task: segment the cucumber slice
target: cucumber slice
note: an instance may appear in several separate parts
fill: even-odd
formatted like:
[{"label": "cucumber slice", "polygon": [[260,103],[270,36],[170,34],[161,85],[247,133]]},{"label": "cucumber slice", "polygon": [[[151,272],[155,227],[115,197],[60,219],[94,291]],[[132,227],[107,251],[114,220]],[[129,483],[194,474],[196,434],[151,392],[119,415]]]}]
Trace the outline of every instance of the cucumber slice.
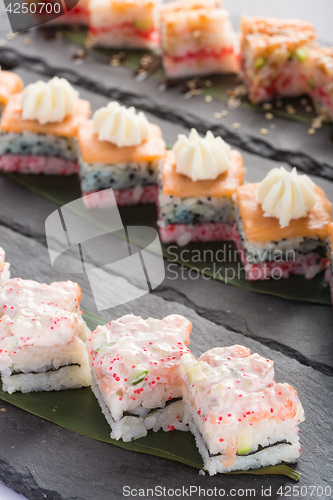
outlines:
[{"label": "cucumber slice", "polygon": [[308,56],[308,52],[306,48],[302,47],[299,47],[295,52],[296,57],[299,62],[304,62],[307,60]]},{"label": "cucumber slice", "polygon": [[241,429],[238,436],[237,453],[239,455],[243,455],[247,453],[252,450],[252,429],[247,427]]},{"label": "cucumber slice", "polygon": [[197,364],[188,370],[187,375],[189,383],[192,384],[201,380],[204,378],[204,374],[202,368],[199,364]]},{"label": "cucumber slice", "polygon": [[259,69],[266,65],[267,61],[267,58],[260,56],[256,58],[254,62],[254,67],[255,69]]}]

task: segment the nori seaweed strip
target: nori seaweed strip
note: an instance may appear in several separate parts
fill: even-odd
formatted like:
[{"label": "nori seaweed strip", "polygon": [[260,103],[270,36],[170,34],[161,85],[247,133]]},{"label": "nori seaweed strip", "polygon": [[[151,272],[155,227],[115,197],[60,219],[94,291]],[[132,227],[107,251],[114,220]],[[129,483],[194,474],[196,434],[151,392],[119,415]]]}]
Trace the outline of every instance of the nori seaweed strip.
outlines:
[{"label": "nori seaweed strip", "polygon": [[[153,408],[144,416],[146,416],[158,410],[164,409],[165,408],[171,404],[175,402],[179,401],[183,398],[179,397],[178,398],[174,398],[166,402],[164,407],[159,407]],[[140,417],[134,413],[133,413],[125,411],[123,414],[125,416],[133,416]]]},{"label": "nori seaweed strip", "polygon": [[82,366],[78,363],[69,363],[71,364],[61,366],[58,368],[51,367],[48,369],[47,370],[38,372],[34,371],[22,372],[24,371],[16,371],[12,372],[10,376],[21,375],[30,374],[39,375],[37,374],[42,374],[50,372],[54,372],[58,371],[63,368],[73,366]]}]

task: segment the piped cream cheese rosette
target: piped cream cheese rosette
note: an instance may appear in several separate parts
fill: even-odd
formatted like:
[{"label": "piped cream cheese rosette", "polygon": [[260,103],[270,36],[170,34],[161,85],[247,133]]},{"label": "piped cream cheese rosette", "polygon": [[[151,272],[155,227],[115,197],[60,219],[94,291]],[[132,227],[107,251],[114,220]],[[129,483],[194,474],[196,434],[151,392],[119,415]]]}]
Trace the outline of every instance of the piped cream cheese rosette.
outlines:
[{"label": "piped cream cheese rosette", "polygon": [[24,89],[21,96],[22,116],[23,120],[36,120],[41,124],[62,122],[68,116],[74,113],[76,104],[79,94],[65,78],[54,77],[47,82],[39,81],[29,85]]},{"label": "piped cream cheese rosette", "polygon": [[134,107],[127,108],[121,105],[117,102],[109,102],[106,107],[101,108],[94,113],[93,118],[94,129],[97,134],[100,141],[106,141],[110,142],[118,147],[125,147],[138,146],[148,139],[149,129],[149,123],[145,115],[141,112],[137,113]]},{"label": "piped cream cheese rosette", "polygon": [[278,219],[281,228],[287,227],[292,219],[298,219],[306,216],[315,203],[316,199],[314,191],[315,185],[308,176],[298,174],[295,167],[290,173],[282,167],[272,169],[262,181],[258,187],[257,196],[258,201],[261,205],[265,217],[274,217]]},{"label": "piped cream cheese rosette", "polygon": [[178,139],[173,148],[176,159],[176,171],[191,178],[193,181],[208,180],[214,180],[221,174],[230,168],[230,162],[229,158],[231,147],[220,137],[215,137],[209,130],[205,137],[200,137],[198,133],[195,129],[191,129],[189,136],[179,135]]}]

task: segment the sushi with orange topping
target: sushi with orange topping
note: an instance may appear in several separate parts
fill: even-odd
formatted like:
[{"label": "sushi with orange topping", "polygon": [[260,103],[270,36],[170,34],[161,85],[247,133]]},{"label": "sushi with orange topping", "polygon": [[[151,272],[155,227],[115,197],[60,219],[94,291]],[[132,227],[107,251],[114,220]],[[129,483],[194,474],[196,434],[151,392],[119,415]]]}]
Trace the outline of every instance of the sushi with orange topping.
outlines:
[{"label": "sushi with orange topping", "polygon": [[138,112],[133,108],[127,108],[116,102],[111,102],[106,106],[101,108],[94,113],[92,120],[83,122],[79,127],[78,134],[79,170],[82,191],[84,195],[95,193],[92,207],[92,197],[84,196],[84,202],[91,208],[107,206],[109,202],[109,188],[113,188],[113,193],[118,205],[133,205],[151,203],[156,203],[158,187],[158,174],[166,151],[166,147],[161,130],[157,125],[149,123],[144,113]]},{"label": "sushi with orange topping", "polygon": [[10,265],[9,263],[5,261],[5,253],[4,249],[0,247],[0,287],[4,286],[7,281],[9,280],[10,276],[10,271],[9,269]]},{"label": "sushi with orange topping", "polygon": [[255,17],[242,18],[241,25],[241,68],[245,82],[248,88],[249,98],[253,103],[258,103],[282,96],[298,96],[307,92],[307,68],[309,64],[309,49],[314,45],[316,35],[315,30],[311,23],[295,19],[286,19]]},{"label": "sushi with orange topping", "polygon": [[304,419],[304,412],[295,389],[287,383],[275,383],[273,361],[262,357],[258,353],[251,354],[250,349],[239,345],[228,347],[217,347],[206,352],[197,359],[190,353],[183,354],[180,362],[182,378],[183,396],[185,408],[185,417],[188,421],[204,463],[204,468],[210,475],[258,468],[283,462],[293,462],[300,456],[299,425]]},{"label": "sushi with orange topping", "polygon": [[43,284],[30,280],[12,279],[0,290],[0,368],[3,390],[9,393],[17,391],[26,392],[72,389],[90,385],[91,380],[87,354],[84,343],[89,331],[81,315],[80,307],[81,291],[79,285],[70,281],[47,284]]},{"label": "sushi with orange topping", "polygon": [[183,409],[179,363],[182,355],[188,351],[187,346],[189,342],[192,325],[186,318],[178,315],[170,315],[161,320],[150,318],[145,320],[138,316],[126,315],[103,326],[98,326],[86,342],[89,355],[93,380],[92,389],[111,428],[111,437],[117,440],[130,441],[147,435],[148,429],[170,431],[175,429],[187,431],[187,427],[183,422]]},{"label": "sushi with orange topping", "polygon": [[162,167],[162,171],[158,201],[159,221],[159,228],[161,240],[165,243],[175,242],[182,246],[192,241],[201,242],[223,240],[231,240],[233,236],[233,226],[235,222],[235,210],[233,195],[244,180],[244,166],[241,154],[236,150],[232,150],[228,144],[220,137],[214,137],[212,133],[208,132],[205,137],[200,137],[196,130],[192,129],[188,137],[180,135],[172,150],[168,151]]},{"label": "sushi with orange topping", "polygon": [[180,0],[164,5],[161,11],[161,40],[162,60],[165,74],[167,78],[178,78],[215,73],[233,73],[239,71],[239,52],[236,37],[230,21],[228,12],[221,8],[221,2],[213,0],[206,1],[190,0]]},{"label": "sushi with orange topping", "polygon": [[89,29],[89,37],[93,46],[109,48],[155,49],[159,46],[158,16],[159,0],[90,0],[89,7],[90,18]]},{"label": "sushi with orange topping", "polygon": [[308,176],[298,174],[295,168],[290,172],[281,167],[272,169],[266,176],[261,183],[246,184],[237,188],[236,193],[237,218],[234,237],[238,252],[249,280],[257,280],[286,278],[293,274],[299,274],[311,279],[327,267],[326,240],[328,233],[328,226],[331,220],[331,204],[323,190],[312,182]]},{"label": "sushi with orange topping", "polygon": [[90,105],[88,101],[79,99],[77,91],[63,78],[55,77],[47,82],[39,81],[29,85],[23,90],[22,94],[16,94],[10,97],[4,110],[0,124],[0,170],[7,172],[14,172],[40,174],[50,174],[69,175],[77,172],[78,168],[76,145],[76,136],[79,123],[90,116]]},{"label": "sushi with orange topping", "polygon": [[308,93],[312,98],[316,108],[319,113],[324,113],[330,121],[333,121],[333,47],[316,47],[310,51],[309,60],[310,58],[310,63],[307,75]]},{"label": "sushi with orange topping", "polygon": [[10,97],[14,94],[22,92],[24,84],[22,80],[19,76],[12,72],[3,70],[0,70],[0,116],[3,109],[7,103]]}]

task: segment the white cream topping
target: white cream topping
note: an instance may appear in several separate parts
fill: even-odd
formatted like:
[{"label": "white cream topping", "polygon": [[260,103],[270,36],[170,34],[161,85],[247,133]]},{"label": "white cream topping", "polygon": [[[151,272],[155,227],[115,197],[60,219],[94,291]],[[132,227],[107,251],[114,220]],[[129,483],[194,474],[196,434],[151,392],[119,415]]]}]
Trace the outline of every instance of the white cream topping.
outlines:
[{"label": "white cream topping", "polygon": [[74,113],[77,99],[79,94],[65,78],[54,77],[47,82],[39,81],[29,85],[23,90],[21,98],[22,112],[22,118],[26,120],[36,120],[41,124],[62,122],[67,116]]},{"label": "white cream topping", "polygon": [[193,181],[204,180],[214,180],[221,174],[227,170],[230,166],[230,162],[229,158],[231,147],[220,137],[215,137],[209,130],[204,138],[200,137],[196,130],[192,129],[188,137],[179,134],[178,139],[173,148],[176,158],[176,171],[191,178]]},{"label": "white cream topping", "polygon": [[298,219],[306,216],[313,206],[316,200],[314,189],[315,185],[309,177],[305,175],[299,175],[295,168],[290,172],[286,171],[283,167],[272,169],[262,181],[259,186],[257,193],[257,198],[262,207],[265,217],[274,217],[278,219],[281,228],[287,227],[292,219]]},{"label": "white cream topping", "polygon": [[97,134],[100,141],[107,141],[119,147],[124,147],[137,146],[147,140],[149,131],[149,123],[145,115],[141,112],[137,113],[134,107],[127,108],[121,105],[117,102],[110,102],[104,107],[99,109],[94,113],[93,118],[94,129]]}]

